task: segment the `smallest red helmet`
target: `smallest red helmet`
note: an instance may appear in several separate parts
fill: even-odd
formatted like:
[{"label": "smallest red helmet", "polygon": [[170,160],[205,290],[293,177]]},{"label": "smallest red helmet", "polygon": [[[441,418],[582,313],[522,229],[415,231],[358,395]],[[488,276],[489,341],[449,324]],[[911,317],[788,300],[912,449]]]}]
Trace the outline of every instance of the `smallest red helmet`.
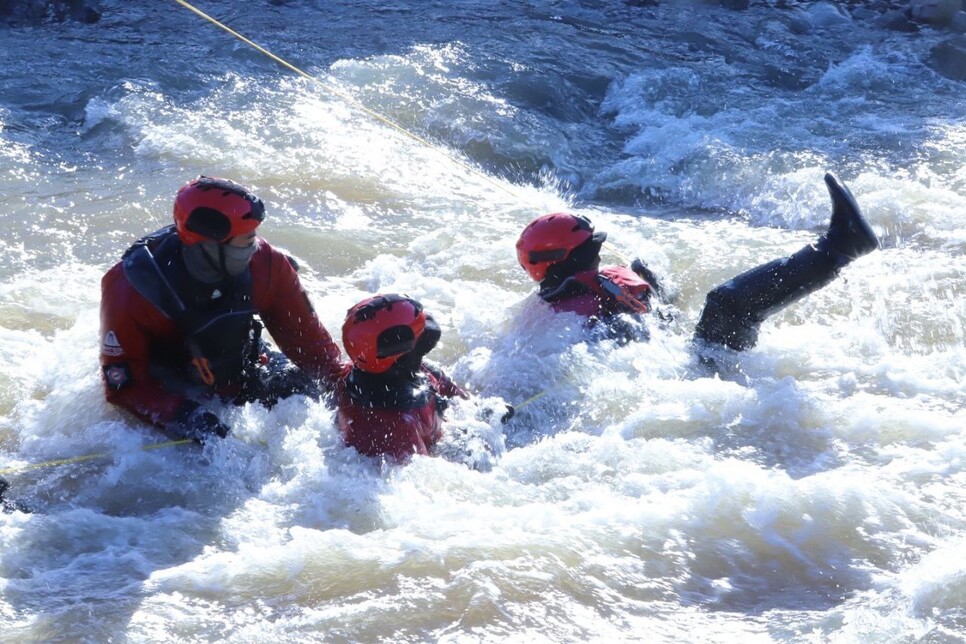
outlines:
[{"label": "smallest red helmet", "polygon": [[404,295],[386,294],[367,298],[349,309],[342,328],[343,344],[354,367],[369,373],[382,373],[388,370],[402,357],[414,349],[427,326],[427,316],[419,302]]},{"label": "smallest red helmet", "polygon": [[206,241],[225,242],[233,237],[247,235],[254,231],[264,219],[264,205],[260,199],[241,185],[227,179],[202,176],[184,185],[178,192],[174,204],[174,221],[178,236],[184,244],[191,245]]},{"label": "smallest red helmet", "polygon": [[589,240],[601,243],[606,239],[606,232],[595,233],[593,225],[586,217],[561,212],[541,216],[531,222],[522,232],[516,244],[518,262],[534,281],[541,282],[546,276],[549,268],[568,259],[576,249]]}]

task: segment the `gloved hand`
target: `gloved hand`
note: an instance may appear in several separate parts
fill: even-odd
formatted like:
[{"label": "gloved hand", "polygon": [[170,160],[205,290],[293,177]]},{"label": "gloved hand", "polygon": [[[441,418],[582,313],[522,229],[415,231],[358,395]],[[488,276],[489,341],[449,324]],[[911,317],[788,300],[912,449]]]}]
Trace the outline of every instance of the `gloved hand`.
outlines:
[{"label": "gloved hand", "polygon": [[501,424],[506,424],[509,420],[513,418],[515,414],[515,410],[513,406],[507,403],[506,406],[506,411],[503,416],[501,416],[500,420]]},{"label": "gloved hand", "polygon": [[631,270],[644,280],[648,282],[652,288],[655,294],[659,299],[663,299],[663,289],[657,277],[641,259],[637,258],[632,261],[630,266]]},{"label": "gloved hand", "polygon": [[[507,403],[504,403],[505,411],[500,417],[501,425],[506,423],[515,415],[515,410],[513,406]],[[495,410],[495,407],[486,407],[477,414],[478,419],[484,422],[489,422],[493,415]]]},{"label": "gloved hand", "polygon": [[203,409],[196,401],[187,401],[182,405],[181,409],[171,424],[170,429],[174,435],[193,440],[202,445],[210,438],[214,436],[224,438],[230,433],[230,428],[226,425],[213,413]]}]

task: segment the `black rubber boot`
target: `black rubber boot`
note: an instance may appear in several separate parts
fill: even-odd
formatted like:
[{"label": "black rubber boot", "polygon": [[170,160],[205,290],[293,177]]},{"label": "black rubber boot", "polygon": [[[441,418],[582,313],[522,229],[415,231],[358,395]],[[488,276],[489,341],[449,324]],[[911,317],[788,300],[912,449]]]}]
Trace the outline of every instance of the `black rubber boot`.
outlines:
[{"label": "black rubber boot", "polygon": [[753,347],[757,342],[761,323],[771,315],[826,285],[836,277],[840,268],[860,256],[867,254],[878,247],[878,239],[862,216],[853,196],[830,172],[824,177],[832,200],[832,216],[829,228],[816,244],[806,246],[789,257],[772,261],[741,274],[711,291],[707,296],[705,306],[695,332],[696,339],[738,350]]},{"label": "black rubber boot", "polygon": [[850,190],[831,173],[826,173],[824,179],[830,194],[833,208],[830,225],[826,233],[818,242],[818,246],[837,256],[841,267],[857,258],[871,252],[879,247],[879,240],[863,216]]}]

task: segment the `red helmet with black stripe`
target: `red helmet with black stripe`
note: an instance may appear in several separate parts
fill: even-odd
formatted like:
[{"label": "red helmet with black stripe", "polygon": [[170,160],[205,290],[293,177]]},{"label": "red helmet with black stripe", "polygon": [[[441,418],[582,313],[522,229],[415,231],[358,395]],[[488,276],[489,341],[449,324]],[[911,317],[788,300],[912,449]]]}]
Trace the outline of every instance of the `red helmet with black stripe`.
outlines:
[{"label": "red helmet with black stripe", "polygon": [[544,215],[532,221],[522,232],[516,244],[518,262],[535,281],[540,282],[545,278],[550,267],[566,260],[580,246],[590,239],[602,244],[606,237],[606,232],[595,233],[593,225],[586,217],[561,212]]},{"label": "red helmet with black stripe", "polygon": [[174,205],[174,221],[178,236],[184,244],[189,245],[207,241],[225,242],[233,237],[247,235],[255,230],[264,219],[264,205],[260,199],[241,185],[226,179],[201,176],[185,185],[178,191]]},{"label": "red helmet with black stripe", "polygon": [[343,342],[346,352],[355,367],[369,373],[382,373],[388,370],[403,356],[413,350],[427,327],[427,316],[419,302],[405,295],[385,294],[367,298],[349,309],[342,328]]}]

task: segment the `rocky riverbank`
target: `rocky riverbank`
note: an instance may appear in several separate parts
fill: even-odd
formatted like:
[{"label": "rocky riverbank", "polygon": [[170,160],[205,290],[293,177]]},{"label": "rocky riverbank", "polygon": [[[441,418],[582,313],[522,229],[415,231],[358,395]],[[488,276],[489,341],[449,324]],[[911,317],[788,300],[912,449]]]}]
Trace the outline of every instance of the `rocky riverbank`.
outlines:
[{"label": "rocky riverbank", "polygon": [[[887,30],[915,33],[923,29],[930,29],[948,33],[948,37],[923,54],[923,62],[942,75],[955,80],[966,81],[966,0],[864,0],[801,2],[796,0],[675,0],[613,0],[629,5],[644,7],[681,2],[723,6],[737,11],[764,4],[784,13],[790,30],[804,35],[818,29],[849,22],[868,22]],[[25,24],[42,24],[69,20],[96,24],[103,12],[100,0],[0,0],[0,22],[13,26]],[[285,0],[266,0],[271,4],[284,4]]]},{"label": "rocky riverbank", "polygon": [[0,17],[5,22],[12,25],[25,24],[41,24],[51,22],[61,22],[65,20],[73,20],[88,23],[95,23],[100,19],[101,13],[98,2],[91,0],[0,0]]}]

